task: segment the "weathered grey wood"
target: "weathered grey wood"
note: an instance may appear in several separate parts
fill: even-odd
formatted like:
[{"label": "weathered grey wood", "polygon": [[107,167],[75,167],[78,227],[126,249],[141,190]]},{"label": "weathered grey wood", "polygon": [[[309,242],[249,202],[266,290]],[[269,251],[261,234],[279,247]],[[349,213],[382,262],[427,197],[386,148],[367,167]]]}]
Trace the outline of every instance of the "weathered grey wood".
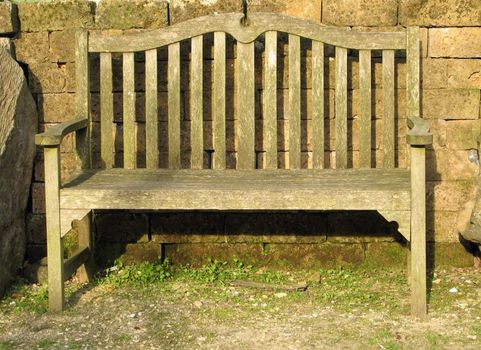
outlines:
[{"label": "weathered grey wood", "polygon": [[298,18],[275,14],[265,13],[249,13],[250,26],[243,26],[239,23],[243,14],[233,13],[219,15],[219,14],[197,18],[165,28],[147,32],[126,34],[114,37],[100,34],[92,37],[89,43],[89,51],[94,52],[103,52],[142,51],[163,46],[191,38],[202,34],[214,32],[226,32],[230,34],[238,41],[242,43],[251,43],[260,35],[268,31],[286,32],[336,46],[357,49],[402,49],[406,47],[405,34],[401,32],[389,32],[383,33],[350,31],[343,28],[328,27]]},{"label": "weathered grey wood", "polygon": [[382,56],[382,64],[383,68],[382,70],[383,92],[383,117],[382,121],[383,129],[383,138],[382,142],[383,156],[383,167],[388,168],[393,168],[395,165],[395,124],[394,115],[395,111],[394,70],[394,60],[395,54],[394,50],[384,50]]},{"label": "weathered grey wood", "polygon": [[84,118],[80,118],[65,122],[51,127],[44,132],[39,134],[35,134],[35,143],[40,146],[59,146],[63,138],[70,133],[76,131],[87,128],[88,124],[88,119]]},{"label": "weathered grey wood", "polygon": [[134,53],[124,53],[123,56],[123,141],[124,163],[124,168],[128,169],[132,169],[136,168],[136,155],[137,137],[135,115],[135,86]]},{"label": "weathered grey wood", "polygon": [[408,117],[407,122],[409,130],[406,136],[406,140],[409,145],[414,145],[418,146],[425,145],[423,146],[432,144],[433,140],[433,136],[430,130],[428,121],[418,117]]},{"label": "weathered grey wood", "polygon": [[273,169],[277,168],[277,160],[278,156],[277,151],[277,32],[270,31],[265,34],[265,87],[263,93],[263,141],[265,149],[265,169]]},{"label": "weathered grey wood", "polygon": [[168,61],[169,65],[168,70],[168,160],[169,168],[174,169],[180,168],[180,149],[181,145],[180,140],[180,43],[175,43],[168,46]]},{"label": "weathered grey wood", "polygon": [[324,43],[313,40],[312,45],[312,127],[313,131],[312,142],[312,146],[313,168],[318,169],[324,168]]},{"label": "weathered grey wood", "polygon": [[61,209],[60,213],[61,219],[61,236],[63,237],[68,234],[72,230],[73,226],[73,223],[79,220],[83,220],[90,212],[89,208],[88,210],[83,209],[79,210],[65,209]]},{"label": "weathered grey wood", "polygon": [[411,289],[412,293],[411,304],[411,312],[413,316],[420,318],[425,318],[427,311],[426,271],[426,206],[425,177],[425,146],[410,146],[411,162]]},{"label": "weathered grey wood", "polygon": [[[83,247],[87,252],[82,261],[81,265],[77,267],[77,274],[79,281],[84,283],[93,281],[95,271],[94,267],[93,250],[92,219],[92,214],[90,211],[85,217],[80,220],[76,222],[76,226],[78,237],[78,244],[81,250]],[[68,273],[64,274],[68,276]],[[65,268],[67,271],[67,266]]]},{"label": "weathered grey wood", "polygon": [[410,235],[411,229],[410,211],[399,211],[379,210],[379,212],[387,221],[391,222],[395,221],[398,225],[398,232],[402,234],[406,241],[410,241],[411,233]]},{"label": "weathered grey wood", "polygon": [[237,152],[237,169],[251,169],[255,168],[255,151],[254,142],[255,120],[255,91],[254,68],[254,43],[245,44],[237,43],[237,94],[236,101],[237,121],[236,130]]},{"label": "weathered grey wood", "polygon": [[225,169],[226,165],[226,124],[225,120],[226,116],[226,62],[226,36],[224,32],[216,32],[214,35],[214,67],[213,90],[213,99],[214,103],[213,110],[213,134],[214,146],[213,169]]},{"label": "weathered grey wood", "polygon": [[292,169],[299,169],[301,165],[301,103],[300,60],[300,37],[295,35],[289,34],[289,101],[288,105],[289,117],[289,167]]},{"label": "weathered grey wood", "polygon": [[191,81],[190,97],[191,119],[191,167],[194,169],[201,169],[203,166],[203,89],[203,36],[195,36],[191,42]]},{"label": "weathered grey wood", "polygon": [[[89,64],[88,53],[89,36],[87,30],[82,29],[76,32],[76,48],[75,52],[76,82],[75,99],[76,97],[76,119],[88,119],[90,110]],[[90,145],[91,131],[89,122],[84,130],[80,129],[79,128],[76,134],[76,152],[81,162],[82,168],[91,168],[91,149]]]},{"label": "weathered grey wood", "polygon": [[124,209],[229,210],[398,210],[410,210],[409,171],[402,169],[393,169],[389,171],[379,171],[375,169],[360,170],[356,169],[314,171],[310,169],[288,170],[161,170],[135,169],[137,170],[113,169],[111,170],[85,172],[79,177],[66,185],[61,191],[61,207],[75,209],[85,208]]},{"label": "weathered grey wood", "polygon": [[347,49],[340,47],[336,47],[336,82],[335,105],[335,141],[336,163],[336,168],[341,169],[347,167]]},{"label": "weathered grey wood", "polygon": [[157,49],[147,50],[145,54],[145,69],[146,89],[145,93],[146,113],[146,167],[153,169],[158,168],[159,164],[159,159],[158,118],[158,82],[157,71],[158,67],[157,62]]},{"label": "weathered grey wood", "polygon": [[114,130],[113,105],[113,91],[112,68],[112,58],[110,53],[100,53],[100,83],[101,87],[100,92],[100,111],[101,121],[100,125],[101,131],[101,159],[105,168],[112,168],[114,165]]},{"label": "weathered grey wood", "polygon": [[83,246],[78,249],[66,262],[65,260],[64,275],[64,281],[69,279],[80,268],[90,256],[90,249],[87,247]]},{"label": "weathered grey wood", "polygon": [[64,283],[63,242],[60,232],[61,228],[60,223],[60,201],[59,197],[60,181],[60,151],[59,147],[44,147],[45,180],[46,212],[47,236],[48,274],[49,310],[53,312],[63,311],[64,302]]},{"label": "weathered grey wood", "polygon": [[361,50],[359,53],[359,67],[360,109],[360,143],[359,147],[360,151],[360,168],[371,168],[371,113],[372,115],[371,106],[372,101],[371,82],[371,51],[367,50]]},{"label": "weathered grey wood", "polygon": [[419,27],[408,27],[406,37],[407,45],[407,61],[406,84],[406,113],[407,117],[420,117],[420,108],[419,104],[420,92],[420,50]]}]

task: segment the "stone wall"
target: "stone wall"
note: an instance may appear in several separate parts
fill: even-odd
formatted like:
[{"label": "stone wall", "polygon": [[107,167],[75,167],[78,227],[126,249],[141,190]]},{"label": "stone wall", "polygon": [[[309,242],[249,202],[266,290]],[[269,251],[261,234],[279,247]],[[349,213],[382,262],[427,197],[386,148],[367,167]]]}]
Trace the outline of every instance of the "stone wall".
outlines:
[{"label": "stone wall", "polygon": [[[428,235],[429,241],[449,246],[447,250],[438,249],[440,257],[448,250],[469,259],[459,241],[458,227],[462,227],[469,219],[465,206],[474,198],[479,167],[476,163],[469,160],[470,151],[477,148],[476,139],[480,129],[481,51],[481,2],[477,0],[270,0],[251,0],[250,11],[267,11],[287,14],[330,25],[347,26],[355,30],[367,29],[399,30],[408,25],[422,26],[422,113],[430,122],[435,138],[433,146],[427,151],[427,173]],[[74,117],[74,30],[79,27],[111,29],[113,34],[146,28],[157,28],[188,19],[207,14],[240,10],[241,0],[171,0],[169,11],[165,0],[103,0],[96,4],[82,0],[67,0],[50,2],[18,2],[18,20],[3,20],[8,3],[0,2],[0,31],[13,37],[17,58],[28,72],[30,88],[34,93],[40,114],[39,130]],[[285,232],[279,223],[291,222],[273,215],[262,218],[272,223],[263,229],[273,234],[279,231],[266,229],[273,226],[285,234],[269,235],[252,223],[252,216],[233,214],[182,214],[181,219],[169,216],[164,224],[165,215],[156,213],[113,213],[98,216],[97,231],[102,244],[121,244],[117,252],[132,250],[132,243],[143,242],[143,247],[153,247],[155,257],[161,253],[161,243],[173,244],[164,247],[164,253],[185,257],[188,245],[203,243],[204,251],[195,250],[196,254],[211,254],[217,244],[238,242],[235,249],[242,249],[243,245],[251,243],[257,257],[264,256],[268,244],[287,250],[294,249],[285,243],[298,243],[299,249],[313,249],[312,243],[341,245],[346,248],[339,256],[352,257],[353,262],[363,261],[382,243],[396,247],[388,223],[367,226],[373,229],[367,239],[358,237],[355,227],[364,227],[378,219],[363,214],[344,216],[338,213],[318,214],[315,221],[321,221],[320,226],[313,225],[307,233],[302,230],[302,222]],[[39,149],[36,157],[29,226],[30,256],[32,260],[44,251],[45,240],[42,154]],[[63,171],[64,178],[75,166],[73,139],[68,137],[62,145]],[[357,96],[356,85],[351,83],[352,95]],[[398,64],[399,75],[403,72],[403,63]],[[398,92],[403,93],[403,84],[399,81]],[[305,92],[309,92],[309,85],[305,84]]]}]

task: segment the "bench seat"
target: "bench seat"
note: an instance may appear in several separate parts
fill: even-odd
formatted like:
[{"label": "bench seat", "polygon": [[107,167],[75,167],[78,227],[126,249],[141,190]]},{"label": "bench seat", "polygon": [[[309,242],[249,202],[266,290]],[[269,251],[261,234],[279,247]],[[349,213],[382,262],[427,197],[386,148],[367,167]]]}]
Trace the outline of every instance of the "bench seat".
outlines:
[{"label": "bench seat", "polygon": [[89,170],[81,172],[64,185],[60,192],[60,205],[62,209],[151,209],[200,210],[204,209],[217,210],[386,210],[410,211],[410,172],[405,169],[368,169],[282,170],[195,170],[137,169],[133,170],[121,169]]}]

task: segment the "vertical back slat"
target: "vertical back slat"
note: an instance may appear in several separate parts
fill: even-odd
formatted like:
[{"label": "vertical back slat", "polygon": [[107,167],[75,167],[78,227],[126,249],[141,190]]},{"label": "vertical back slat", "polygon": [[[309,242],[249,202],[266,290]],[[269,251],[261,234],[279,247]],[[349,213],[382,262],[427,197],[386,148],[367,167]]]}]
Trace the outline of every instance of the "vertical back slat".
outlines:
[{"label": "vertical back slat", "polygon": [[100,126],[101,130],[101,159],[106,169],[114,167],[114,141],[113,134],[114,130],[113,109],[113,92],[112,69],[112,58],[111,53],[101,53],[100,56],[100,103],[101,121]]},{"label": "vertical back slat", "polygon": [[372,96],[371,89],[371,50],[360,50],[359,55],[359,73],[360,103],[360,165],[361,168],[371,168],[371,119],[371,100]]},{"label": "vertical back slat", "polygon": [[180,150],[181,146],[180,135],[180,43],[169,44],[168,53],[168,163],[170,169],[177,169],[181,167],[180,156]]},{"label": "vertical back slat", "polygon": [[213,95],[213,99],[214,103],[213,108],[213,136],[214,150],[213,169],[225,169],[226,165],[226,121],[225,123],[226,103],[225,99],[226,95],[225,91],[226,85],[226,36],[224,32],[215,32],[214,37],[214,62]]},{"label": "vertical back slat", "polygon": [[152,169],[158,168],[159,164],[159,154],[158,131],[158,90],[157,85],[158,81],[157,72],[157,49],[146,50],[145,63],[145,82],[146,90],[145,94],[146,112],[146,167]]},{"label": "vertical back slat", "polygon": [[395,129],[394,116],[395,112],[394,105],[395,94],[394,75],[394,54],[394,50],[383,50],[382,59],[382,64],[383,68],[382,71],[383,93],[383,118],[382,122],[383,128],[383,168],[393,168],[395,165]]},{"label": "vertical back slat", "polygon": [[237,46],[237,94],[236,99],[237,125],[236,129],[237,139],[237,169],[251,169],[255,168],[255,148],[254,144],[255,116],[255,96],[254,63],[255,54],[254,47],[254,43],[245,44],[238,41]]},{"label": "vertical back slat", "polygon": [[288,109],[289,113],[289,165],[291,169],[297,169],[301,168],[301,99],[300,54],[300,37],[295,35],[289,34],[289,105]]},{"label": "vertical back slat", "polygon": [[313,168],[318,169],[324,168],[324,43],[313,40],[312,45],[312,127],[313,131],[312,142],[312,146]]},{"label": "vertical back slat", "polygon": [[[89,118],[90,108],[89,70],[88,49],[88,31],[83,29],[76,32],[76,43],[77,41],[75,56],[76,78],[76,112],[78,118]],[[82,168],[92,168],[91,159],[90,134],[91,130],[89,122],[86,130],[81,130],[76,133],[76,151],[82,163]]]},{"label": "vertical back slat", "polygon": [[123,140],[124,162],[124,168],[129,169],[134,169],[136,166],[136,132],[135,109],[135,86],[134,81],[135,77],[134,60],[134,52],[128,52],[123,54]]},{"label": "vertical back slat", "polygon": [[407,117],[420,117],[420,108],[419,104],[420,96],[420,64],[419,60],[420,54],[419,31],[419,27],[407,27],[407,63],[406,86],[406,91]]},{"label": "vertical back slat", "polygon": [[265,35],[265,82],[263,104],[263,141],[265,148],[265,167],[268,169],[273,169],[277,168],[277,32],[273,31],[268,31]]},{"label": "vertical back slat", "polygon": [[335,123],[336,131],[335,136],[336,150],[336,168],[347,168],[347,48],[336,47],[336,89],[335,98]]},{"label": "vertical back slat", "polygon": [[203,35],[192,38],[191,43],[191,53],[192,57],[191,64],[191,86],[190,90],[191,126],[191,167],[194,169],[201,169],[203,166],[203,89]]}]

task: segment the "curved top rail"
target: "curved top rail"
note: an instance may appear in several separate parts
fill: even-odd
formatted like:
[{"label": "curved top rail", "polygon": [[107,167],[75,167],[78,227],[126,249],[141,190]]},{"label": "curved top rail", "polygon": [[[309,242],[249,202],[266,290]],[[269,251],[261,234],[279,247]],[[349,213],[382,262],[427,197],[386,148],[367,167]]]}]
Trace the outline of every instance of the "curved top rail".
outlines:
[{"label": "curved top rail", "polygon": [[356,49],[406,49],[406,34],[402,32],[357,32],[342,28],[324,26],[313,22],[294,17],[269,13],[253,13],[249,15],[250,25],[245,27],[241,25],[242,14],[236,13],[225,13],[199,17],[164,28],[143,32],[125,34],[121,36],[103,36],[101,31],[97,32],[89,37],[89,43],[88,48],[90,52],[128,52],[143,51],[160,47],[211,32],[225,32],[231,35],[238,41],[244,43],[249,43],[253,41],[260,35],[267,31],[276,31],[289,33],[335,46]]}]

